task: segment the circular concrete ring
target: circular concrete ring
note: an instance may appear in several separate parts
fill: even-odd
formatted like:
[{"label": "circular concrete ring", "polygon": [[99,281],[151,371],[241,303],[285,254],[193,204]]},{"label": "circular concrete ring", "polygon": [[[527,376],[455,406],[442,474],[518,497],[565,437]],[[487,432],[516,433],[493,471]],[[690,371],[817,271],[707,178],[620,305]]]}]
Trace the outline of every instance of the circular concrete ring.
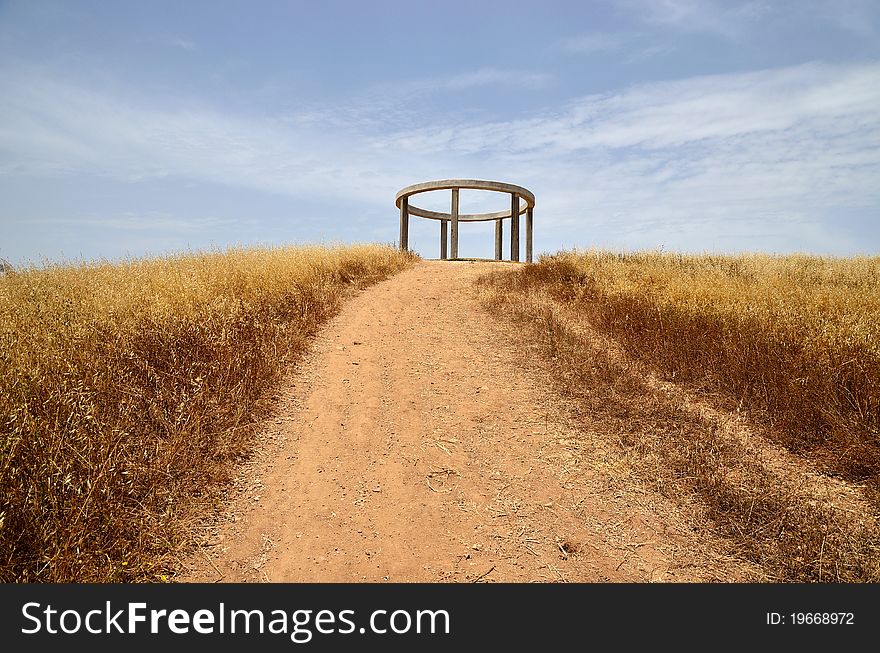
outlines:
[{"label": "circular concrete ring", "polygon": [[[525,204],[520,203],[518,214],[523,214],[535,207],[535,197],[530,191],[520,186],[501,182],[469,179],[449,179],[425,182],[405,187],[398,192],[395,198],[395,205],[399,208],[403,199],[420,193],[437,190],[464,189],[486,190],[508,194],[516,194],[519,199],[524,200]],[[506,219],[511,217],[511,210],[476,214],[461,214],[457,217],[460,222],[487,221]],[[407,213],[414,216],[438,220],[451,220],[451,214],[447,213],[431,211],[414,206],[408,202]]]}]

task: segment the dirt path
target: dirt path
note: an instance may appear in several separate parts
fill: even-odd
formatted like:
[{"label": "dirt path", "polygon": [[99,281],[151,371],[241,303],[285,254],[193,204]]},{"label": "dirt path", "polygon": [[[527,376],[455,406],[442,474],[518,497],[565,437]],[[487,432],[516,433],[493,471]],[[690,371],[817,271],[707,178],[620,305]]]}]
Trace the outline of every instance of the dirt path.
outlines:
[{"label": "dirt path", "polygon": [[282,391],[277,414],[267,421],[260,437],[259,455],[245,467],[225,512],[214,523],[179,579],[190,581],[382,582],[439,581],[654,581],[735,580],[745,578],[742,563],[725,556],[723,544],[695,528],[673,504],[621,476],[609,444],[568,424],[538,364],[523,365],[512,328],[483,311],[471,282],[478,276],[505,263],[427,262],[367,290],[349,302],[316,340],[311,354]]}]

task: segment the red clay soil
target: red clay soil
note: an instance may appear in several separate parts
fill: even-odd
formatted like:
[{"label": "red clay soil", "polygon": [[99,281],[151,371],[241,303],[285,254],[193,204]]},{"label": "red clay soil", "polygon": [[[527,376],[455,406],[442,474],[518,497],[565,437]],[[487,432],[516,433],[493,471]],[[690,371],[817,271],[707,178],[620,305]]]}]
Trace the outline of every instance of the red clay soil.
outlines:
[{"label": "red clay soil", "polygon": [[197,549],[183,564],[177,580],[207,582],[591,582],[602,581],[667,582],[750,579],[753,570],[729,554],[726,545],[667,499],[650,491],[627,473],[625,461],[600,434],[585,432],[569,422],[539,362],[523,362],[514,327],[484,311],[472,282],[478,275],[509,264],[424,261],[414,268],[361,292],[323,331],[278,396],[277,412],[261,426],[255,457],[244,466],[220,515],[199,529]]}]

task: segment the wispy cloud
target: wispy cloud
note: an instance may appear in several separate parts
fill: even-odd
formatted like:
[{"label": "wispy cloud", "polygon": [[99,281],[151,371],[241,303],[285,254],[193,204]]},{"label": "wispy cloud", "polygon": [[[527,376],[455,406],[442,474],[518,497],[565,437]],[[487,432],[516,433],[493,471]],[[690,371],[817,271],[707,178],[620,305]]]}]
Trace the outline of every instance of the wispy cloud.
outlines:
[{"label": "wispy cloud", "polygon": [[589,54],[619,50],[623,45],[625,40],[623,36],[619,34],[605,33],[591,33],[562,39],[558,44],[559,49],[570,54]]},{"label": "wispy cloud", "polygon": [[602,53],[612,53],[626,64],[632,64],[667,54],[675,50],[675,46],[672,42],[658,43],[655,36],[637,32],[629,33],[607,33],[597,32],[564,38],[556,42],[552,47],[556,51],[572,55],[592,55]]},{"label": "wispy cloud", "polygon": [[477,70],[431,81],[425,83],[426,88],[437,88],[460,89],[499,85],[529,88],[537,88],[544,85],[552,79],[551,74],[522,71],[501,70],[493,68],[482,68]]},{"label": "wispy cloud", "polygon": [[625,4],[627,11],[631,11],[642,20],[651,24],[669,27],[690,32],[711,32],[730,38],[738,37],[753,22],[769,16],[775,11],[772,3],[758,0],[740,1],[728,0],[629,0]]},{"label": "wispy cloud", "polygon": [[851,117],[870,123],[880,123],[875,110],[880,104],[880,64],[856,66],[807,65],[759,72],[699,77],[685,80],[637,85],[620,92],[590,96],[571,102],[564,111],[527,120],[452,128],[448,126],[398,135],[401,143],[411,143],[420,149],[460,149],[467,152],[498,148],[514,135],[520,149],[563,153],[591,149],[638,147],[652,149],[683,146],[700,141],[733,138],[750,134],[784,131],[818,119],[824,129],[806,140],[815,141],[840,132],[838,120]]},{"label": "wispy cloud", "polygon": [[81,87],[53,78],[42,77],[30,70],[0,72],[5,93],[0,105],[0,160],[16,161],[15,171],[43,174],[63,174],[73,172],[128,181],[159,177],[179,177],[291,195],[327,192],[330,196],[369,194],[375,185],[361,181],[357,173],[374,168],[350,144],[355,135],[335,129],[328,133],[321,124],[296,125],[279,117],[246,117],[229,115],[201,106],[150,107],[147,103],[134,105],[106,92]]},{"label": "wispy cloud", "polygon": [[486,87],[500,87],[537,89],[553,81],[553,75],[548,73],[520,70],[501,69],[490,67],[483,67],[477,69],[444,76],[421,78],[377,85],[364,99],[370,103],[377,97],[385,97],[394,102],[417,96],[447,91],[458,91]]},{"label": "wispy cloud", "polygon": [[599,233],[620,233],[622,240],[635,233],[672,234],[685,227],[694,233],[679,235],[677,242],[711,239],[713,234],[776,233],[776,241],[766,240],[768,247],[797,244],[803,248],[850,250],[864,246],[835,230],[835,216],[847,211],[877,211],[880,201],[880,64],[841,66],[809,65],[750,73],[701,77],[680,81],[638,85],[622,92],[586,97],[573,102],[558,113],[503,123],[436,127],[396,135],[393,149],[430,156],[489,159],[493,167],[517,178],[537,192],[542,212],[563,231],[590,224]]},{"label": "wispy cloud", "polygon": [[[127,180],[160,176],[199,180],[311,200],[314,204],[357,205],[364,216],[387,216],[395,190],[407,184],[430,178],[469,177],[497,178],[523,184],[536,191],[542,228],[563,240],[602,233],[628,238],[674,238],[679,245],[719,235],[768,234],[766,243],[790,243],[793,233],[802,248],[864,247],[835,230],[836,215],[849,211],[877,214],[880,196],[880,62],[855,65],[810,65],[634,85],[621,91],[585,97],[514,120],[486,122],[463,119],[456,113],[411,116],[365,127],[359,115],[374,116],[374,105],[346,105],[344,122],[330,110],[301,121],[275,116],[236,116],[201,107],[131,105],[110,94],[23,71],[0,70],[0,162],[15,161],[14,174],[58,175],[73,172]],[[143,228],[162,216],[115,217],[117,228]],[[446,84],[505,83],[493,74],[485,73]],[[406,115],[405,103],[396,110]]]},{"label": "wispy cloud", "polygon": [[132,212],[123,212],[115,214],[102,216],[76,217],[57,217],[31,218],[27,220],[27,224],[34,224],[60,226],[75,224],[79,226],[99,227],[105,229],[138,232],[153,231],[179,233],[205,232],[233,224],[238,224],[242,221],[210,217],[174,216],[167,213],[155,212],[136,213]]},{"label": "wispy cloud", "polygon": [[817,11],[827,20],[839,28],[865,38],[871,38],[876,39],[880,30],[880,5],[874,0],[817,0],[816,4],[810,3],[801,7],[801,11]]},{"label": "wispy cloud", "polygon": [[650,25],[664,27],[686,32],[703,32],[715,34],[734,40],[747,35],[756,25],[757,21],[783,20],[787,22],[803,20],[818,20],[865,38],[876,37],[880,28],[880,5],[874,0],[805,0],[787,6],[765,0],[622,0],[627,13]]},{"label": "wispy cloud", "polygon": [[170,40],[170,44],[176,47],[189,51],[196,51],[197,47],[194,41],[185,38],[179,37],[172,37]]},{"label": "wispy cloud", "polygon": [[422,125],[436,114],[437,95],[442,95],[447,99],[461,93],[483,89],[514,93],[524,90],[535,90],[549,86],[556,80],[554,74],[525,70],[516,70],[485,67],[446,76],[426,77],[375,84],[354,95],[333,103],[318,103],[298,106],[296,110],[283,118],[291,125],[309,129],[357,129],[365,136],[371,133],[387,134],[389,130],[394,131]]}]

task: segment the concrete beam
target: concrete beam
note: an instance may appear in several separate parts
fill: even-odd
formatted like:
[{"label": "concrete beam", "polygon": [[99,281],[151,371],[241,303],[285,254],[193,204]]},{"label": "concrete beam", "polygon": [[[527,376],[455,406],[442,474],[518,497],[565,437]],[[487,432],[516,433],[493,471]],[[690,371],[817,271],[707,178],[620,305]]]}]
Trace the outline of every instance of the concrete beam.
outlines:
[{"label": "concrete beam", "polygon": [[402,198],[400,205],[400,226],[399,245],[401,251],[408,251],[408,225],[409,221],[408,210],[408,198]]},{"label": "concrete beam", "polygon": [[459,256],[458,249],[459,205],[459,188],[453,188],[452,191],[451,218],[451,258],[456,260]]},{"label": "concrete beam", "polygon": [[526,214],[526,263],[533,263],[533,209],[528,207]]},{"label": "concrete beam", "polygon": [[[408,229],[410,216],[421,217],[441,221],[441,259],[459,257],[459,222],[495,221],[495,260],[503,260],[503,220],[511,218],[510,251],[510,260],[518,262],[520,258],[520,215],[526,215],[525,258],[527,262],[533,262],[533,209],[535,205],[535,197],[531,192],[520,186],[493,181],[466,179],[448,179],[417,184],[400,189],[395,198],[395,203],[400,209],[400,246],[402,250],[408,249]],[[460,212],[460,188],[499,192],[508,194],[511,198],[509,211],[500,211],[470,214]],[[452,204],[450,213],[427,210],[412,204],[410,196],[437,190],[452,190]]]},{"label": "concrete beam", "polygon": [[519,233],[519,199],[516,193],[511,193],[511,229],[510,260],[519,262],[519,252],[520,248]]},{"label": "concrete beam", "polygon": [[[459,222],[493,221],[500,218],[510,218],[509,211],[505,210],[506,211],[475,214],[469,214],[459,213]],[[410,216],[414,216],[437,220],[451,220],[451,214],[448,212],[443,212],[433,211],[421,208],[414,205],[410,201],[408,212]]]},{"label": "concrete beam", "polygon": [[508,193],[516,193],[524,199],[528,206],[534,206],[535,198],[532,192],[525,188],[517,185],[494,181],[467,179],[448,179],[442,180],[425,182],[405,187],[398,192],[395,198],[395,204],[399,204],[400,198],[432,190],[445,190],[455,188],[466,188]]}]

